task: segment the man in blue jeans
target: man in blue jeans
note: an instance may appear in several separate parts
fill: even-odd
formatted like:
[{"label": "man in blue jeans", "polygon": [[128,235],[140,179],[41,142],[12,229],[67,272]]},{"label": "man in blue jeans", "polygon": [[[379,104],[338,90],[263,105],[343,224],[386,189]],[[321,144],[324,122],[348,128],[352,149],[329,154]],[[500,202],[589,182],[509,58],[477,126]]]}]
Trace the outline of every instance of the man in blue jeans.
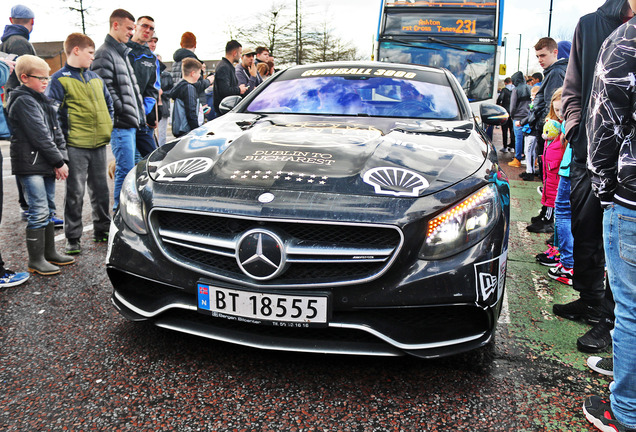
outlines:
[{"label": "man in blue jeans", "polygon": [[[598,57],[591,94],[587,127],[589,136],[588,161],[593,191],[604,209],[603,218],[603,237],[608,277],[615,302],[615,325],[612,337],[614,364],[614,381],[610,386],[611,395],[608,401],[596,396],[587,397],[583,408],[588,420],[602,431],[636,431],[636,324],[636,142],[636,127],[634,99],[636,95],[635,83],[636,58],[632,55],[636,47],[636,16],[615,30],[603,43]],[[629,0],[630,9],[636,10],[636,0]]]},{"label": "man in blue jeans", "polygon": [[136,147],[136,134],[138,129],[145,127],[146,121],[143,102],[136,78],[128,57],[131,50],[126,44],[132,35],[135,28],[135,19],[130,13],[122,9],[117,9],[110,15],[110,29],[104,43],[96,52],[91,68],[95,72],[103,79],[113,100],[114,116],[113,131],[111,137],[111,146],[116,162],[114,189],[114,212],[119,206],[119,197],[123,181],[130,170],[134,167]]}]

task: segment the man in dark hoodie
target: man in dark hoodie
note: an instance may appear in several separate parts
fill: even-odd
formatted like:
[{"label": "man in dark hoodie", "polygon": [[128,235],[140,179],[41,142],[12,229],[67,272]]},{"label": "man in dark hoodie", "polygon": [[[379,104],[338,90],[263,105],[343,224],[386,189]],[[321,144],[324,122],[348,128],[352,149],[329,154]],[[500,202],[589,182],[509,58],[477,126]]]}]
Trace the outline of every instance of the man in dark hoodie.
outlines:
[{"label": "man in dark hoodie", "polygon": [[596,12],[583,16],[579,21],[574,33],[569,64],[565,78],[562,98],[566,133],[566,137],[572,148],[573,156],[570,168],[573,247],[574,266],[573,288],[579,292],[580,299],[566,304],[554,304],[553,311],[556,315],[569,319],[582,319],[594,324],[592,328],[577,340],[577,348],[584,352],[599,352],[605,350],[611,343],[610,331],[614,324],[614,302],[611,290],[605,283],[605,260],[603,247],[602,224],[603,212],[598,198],[594,196],[586,166],[588,142],[585,119],[589,117],[589,105],[595,66],[599,50],[604,40],[618,27],[634,15],[626,0],[607,0]]},{"label": "man in dark hoodie", "polygon": [[173,62],[171,70],[172,77],[175,84],[182,79],[182,71],[181,62],[186,58],[193,58],[203,64],[198,58],[195,53],[197,42],[196,36],[190,32],[184,32],[181,38],[180,45],[182,47],[176,50],[173,55]]},{"label": "man in dark hoodie", "polygon": [[[200,81],[205,77],[205,63],[196,56],[195,51],[197,44],[196,36],[190,32],[186,32],[182,35],[180,44],[181,48],[176,50],[172,57],[174,61],[170,72],[172,76],[172,80],[175,85],[177,83],[183,78],[182,73],[182,61],[186,58],[192,58],[200,62],[203,67]],[[200,103],[205,107],[207,104],[207,97],[204,90],[198,94]],[[200,85],[196,87],[201,87]]]},{"label": "man in dark hoodie", "polygon": [[[502,152],[507,152],[509,147],[511,152],[515,150],[515,137],[513,129],[513,124],[512,117],[509,117],[508,121],[501,126],[503,142]],[[500,92],[497,101],[497,105],[503,106],[510,115],[511,107],[511,95],[514,88],[515,88],[510,77],[506,77],[504,81],[504,86]],[[510,141],[508,145],[508,134],[510,134]]]},{"label": "man in dark hoodie", "polygon": [[[611,394],[609,399],[597,396],[586,397],[583,408],[586,418],[602,431],[623,432],[636,432],[636,314],[636,144],[634,138],[636,134],[636,106],[634,102],[636,61],[633,54],[636,47],[636,18],[632,18],[629,22],[618,27],[603,43],[599,52],[594,74],[587,117],[581,121],[586,123],[588,134],[588,168],[593,190],[603,209],[603,230],[604,250],[607,257],[607,274],[615,301],[615,326],[613,334],[613,381],[609,387]],[[636,11],[636,0],[629,0],[630,8]]]},{"label": "man in dark hoodie", "polygon": [[[525,77],[521,71],[517,71],[511,77],[514,87],[511,94],[509,115],[512,121],[515,138],[514,142],[515,146],[514,150],[517,155],[521,155],[524,150],[524,135],[522,129],[521,122],[528,114],[531,101],[531,88],[526,84]],[[534,180],[533,170],[528,172],[530,176],[522,177],[525,180]]]},{"label": "man in dark hoodie", "polygon": [[[26,6],[22,5],[16,5],[11,10],[10,25],[5,26],[4,32],[1,38],[0,51],[18,56],[25,55],[37,55],[33,46],[29,41],[30,34],[33,30],[34,22],[34,14],[32,10]],[[14,71],[5,85],[6,96],[13,89],[21,85]]]},{"label": "man in dark hoodie", "polygon": [[[547,37],[543,37],[537,42],[534,47],[536,55],[539,65],[543,68],[544,79],[534,100],[532,106],[527,123],[528,123],[537,137],[536,155],[543,155],[544,141],[541,136],[546,117],[549,111],[552,96],[557,89],[562,87],[568,63],[568,58],[559,58],[559,47],[557,43],[554,39]],[[539,218],[526,228],[531,232],[549,232],[553,231],[554,218],[553,212],[546,211],[544,214],[542,210]],[[518,159],[514,159],[509,165],[514,166],[521,166],[513,163]]]}]

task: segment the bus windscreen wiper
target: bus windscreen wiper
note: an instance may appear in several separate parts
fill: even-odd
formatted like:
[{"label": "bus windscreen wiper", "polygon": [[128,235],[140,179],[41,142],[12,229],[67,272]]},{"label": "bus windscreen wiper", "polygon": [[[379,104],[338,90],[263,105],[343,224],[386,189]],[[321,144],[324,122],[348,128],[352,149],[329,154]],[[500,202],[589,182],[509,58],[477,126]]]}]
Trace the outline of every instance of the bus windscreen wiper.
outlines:
[{"label": "bus windscreen wiper", "polygon": [[487,55],[491,54],[492,53],[488,53],[479,51],[452,44],[434,37],[427,37],[428,41],[437,43],[445,46],[451,48],[462,51],[470,52]]},{"label": "bus windscreen wiper", "polygon": [[[427,41],[436,43],[456,50],[486,55],[490,55],[493,53],[489,53],[471,49],[449,43],[445,41],[438,39],[434,37],[427,37]],[[394,38],[382,38],[382,41],[389,41],[398,44],[410,47],[417,48],[425,50],[435,50],[435,48],[431,47],[424,46],[411,42],[400,39]]]},{"label": "bus windscreen wiper", "polygon": [[388,39],[383,37],[382,41],[389,41],[400,45],[404,45],[404,46],[417,48],[425,50],[435,50],[435,48],[418,45],[408,41],[405,41],[400,39],[392,38]]}]

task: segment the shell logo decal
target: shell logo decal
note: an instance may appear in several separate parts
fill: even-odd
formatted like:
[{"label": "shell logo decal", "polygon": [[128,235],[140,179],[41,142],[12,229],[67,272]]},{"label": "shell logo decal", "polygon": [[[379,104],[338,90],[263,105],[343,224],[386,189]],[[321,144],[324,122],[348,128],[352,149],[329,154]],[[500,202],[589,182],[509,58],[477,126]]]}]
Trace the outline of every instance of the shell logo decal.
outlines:
[{"label": "shell logo decal", "polygon": [[196,157],[173,162],[161,167],[157,171],[157,181],[165,181],[172,182],[177,181],[184,182],[189,180],[194,176],[208,171],[214,164],[213,159],[201,157]]},{"label": "shell logo decal", "polygon": [[402,168],[390,167],[377,167],[366,172],[363,177],[363,181],[374,187],[376,194],[397,196],[414,197],[419,196],[420,192],[429,187],[429,182],[421,175],[413,171]]}]

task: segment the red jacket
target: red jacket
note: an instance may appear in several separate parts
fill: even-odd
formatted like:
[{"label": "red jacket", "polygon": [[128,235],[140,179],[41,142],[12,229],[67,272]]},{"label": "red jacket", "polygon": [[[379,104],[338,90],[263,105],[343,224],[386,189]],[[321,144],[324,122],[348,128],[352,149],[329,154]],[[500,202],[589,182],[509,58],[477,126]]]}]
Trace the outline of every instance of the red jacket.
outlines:
[{"label": "red jacket", "polygon": [[558,173],[564,150],[561,144],[562,133],[557,138],[550,142],[546,142],[543,154],[543,188],[541,204],[548,207],[554,207],[555,198],[556,198],[559,181],[559,177]]}]

